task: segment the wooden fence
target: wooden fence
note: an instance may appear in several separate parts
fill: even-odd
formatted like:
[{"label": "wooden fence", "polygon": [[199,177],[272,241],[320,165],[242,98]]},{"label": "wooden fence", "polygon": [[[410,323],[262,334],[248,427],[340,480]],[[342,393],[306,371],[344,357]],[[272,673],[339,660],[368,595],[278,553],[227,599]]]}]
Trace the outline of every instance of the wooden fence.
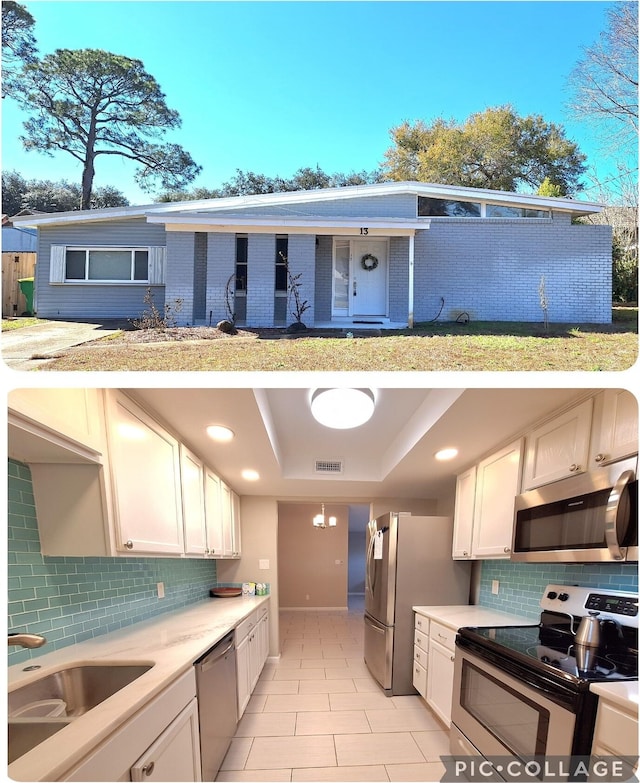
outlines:
[{"label": "wooden fence", "polygon": [[35,276],[36,253],[18,252],[2,253],[2,317],[21,316],[26,310],[26,302],[18,283],[19,279]]}]

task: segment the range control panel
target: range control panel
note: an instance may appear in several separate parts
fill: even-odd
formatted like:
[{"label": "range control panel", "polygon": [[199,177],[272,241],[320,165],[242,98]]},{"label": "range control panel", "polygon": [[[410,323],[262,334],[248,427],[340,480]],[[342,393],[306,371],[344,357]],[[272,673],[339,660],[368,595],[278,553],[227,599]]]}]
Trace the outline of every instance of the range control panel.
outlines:
[{"label": "range control panel", "polygon": [[600,619],[612,619],[624,625],[638,628],[638,594],[612,590],[596,590],[590,588],[567,585],[548,585],[544,591],[540,604],[541,609],[564,613],[579,617],[585,616],[590,612],[598,612]]},{"label": "range control panel", "polygon": [[634,616],[638,615],[638,600],[636,599],[597,593],[591,593],[588,598],[585,607],[587,610]]}]

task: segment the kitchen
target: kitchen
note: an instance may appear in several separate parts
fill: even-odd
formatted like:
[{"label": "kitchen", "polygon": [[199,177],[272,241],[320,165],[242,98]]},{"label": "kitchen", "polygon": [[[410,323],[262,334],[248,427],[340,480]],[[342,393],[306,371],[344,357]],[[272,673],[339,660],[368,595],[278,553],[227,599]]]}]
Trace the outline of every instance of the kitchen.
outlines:
[{"label": "kitchen", "polygon": [[[266,749],[282,748],[275,736],[237,734],[217,776],[217,780],[264,779],[316,779],[440,779],[440,757],[461,751],[450,744],[455,672],[448,665],[430,693],[419,678],[416,692],[385,695],[371,678],[362,656],[364,606],[357,583],[364,581],[367,526],[356,530],[349,520],[365,507],[367,522],[394,512],[453,520],[446,564],[468,572],[469,592],[462,598],[412,603],[423,608],[409,614],[447,636],[442,645],[420,630],[425,648],[459,659],[455,627],[484,623],[479,613],[503,614],[537,625],[546,585],[578,586],[612,595],[637,592],[637,566],[625,552],[622,560],[522,561],[512,551],[515,496],[637,457],[637,405],[631,393],[608,389],[368,389],[358,405],[372,409],[369,421],[345,431],[320,424],[310,413],[317,394],[308,389],[145,389],[18,389],[9,394],[9,630],[48,638],[39,649],[10,645],[9,691],[76,663],[101,660],[149,667],[128,684],[76,718],[51,717],[57,731],[11,761],[9,775],[19,780],[201,779],[199,731],[204,721],[195,698],[192,664],[234,629],[239,679],[237,705],[256,724],[274,724],[274,716],[256,706],[288,695],[265,686],[265,678],[302,685],[283,664],[320,658],[346,662],[359,699],[349,701],[339,692],[288,691],[305,709],[283,708],[276,717],[298,715],[286,741],[302,739],[296,730],[326,703],[341,729],[326,725],[315,737],[318,755],[269,758]],[[613,696],[600,696],[616,726],[637,720],[637,695],[628,684],[615,683]],[[252,585],[253,594],[224,600],[208,598],[210,587]],[[226,426],[235,436],[227,442],[212,440],[205,427]],[[634,755],[609,740],[600,743],[608,755]],[[459,452],[448,461],[433,458],[437,450],[455,446]],[[395,743],[388,757],[373,752],[383,739]],[[332,665],[308,669],[330,682]],[[458,614],[431,605],[475,606]],[[402,656],[411,668],[419,643]],[[159,737],[164,738],[163,764],[157,759]],[[241,657],[240,646],[259,653]],[[316,641],[305,651],[305,634]]]}]

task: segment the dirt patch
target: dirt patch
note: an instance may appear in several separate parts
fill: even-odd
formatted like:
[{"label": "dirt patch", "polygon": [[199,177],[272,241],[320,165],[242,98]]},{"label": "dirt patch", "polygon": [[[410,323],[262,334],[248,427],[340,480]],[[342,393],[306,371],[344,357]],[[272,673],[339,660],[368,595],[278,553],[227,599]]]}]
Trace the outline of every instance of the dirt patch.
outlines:
[{"label": "dirt patch", "polygon": [[125,331],[117,336],[117,341],[129,343],[146,343],[180,341],[207,340],[249,338],[256,338],[260,335],[256,332],[238,329],[235,334],[226,333],[214,327],[175,327],[163,329],[134,329]]}]

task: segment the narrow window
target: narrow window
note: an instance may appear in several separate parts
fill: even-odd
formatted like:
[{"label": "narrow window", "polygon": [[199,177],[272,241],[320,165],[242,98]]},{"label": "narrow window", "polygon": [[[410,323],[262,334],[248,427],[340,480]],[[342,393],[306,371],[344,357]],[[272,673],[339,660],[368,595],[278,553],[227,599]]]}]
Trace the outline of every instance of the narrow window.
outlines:
[{"label": "narrow window", "polygon": [[236,235],[236,259],[235,268],[236,282],[235,284],[236,292],[241,291],[246,292],[247,288],[248,264],[248,237],[245,235]]},{"label": "narrow window", "polygon": [[287,272],[288,256],[288,236],[276,236],[275,272],[275,290],[278,292],[286,292],[288,287],[288,276]]}]

